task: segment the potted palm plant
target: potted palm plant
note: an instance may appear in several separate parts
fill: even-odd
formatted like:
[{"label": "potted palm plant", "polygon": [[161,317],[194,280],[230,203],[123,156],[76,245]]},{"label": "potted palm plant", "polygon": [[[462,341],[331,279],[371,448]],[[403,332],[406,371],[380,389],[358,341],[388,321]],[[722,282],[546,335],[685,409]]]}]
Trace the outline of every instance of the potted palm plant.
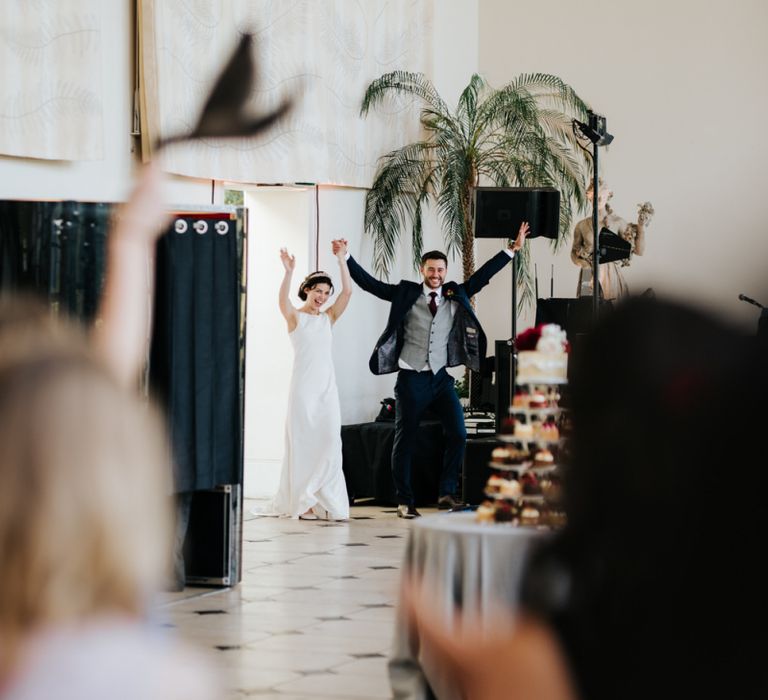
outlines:
[{"label": "potted palm plant", "polygon": [[[421,104],[420,119],[425,137],[382,156],[366,199],[364,227],[374,240],[373,268],[387,277],[403,230],[410,230],[414,264],[417,269],[422,249],[422,217],[424,205],[436,205],[448,254],[460,253],[465,280],[475,271],[473,227],[474,188],[481,184],[504,187],[555,187],[561,191],[559,238],[554,242],[555,248],[569,235],[572,207],[583,208],[588,171],[587,152],[580,147],[571,127],[574,117],[583,121],[587,108],[575,91],[555,75],[523,74],[499,89],[492,89],[480,75],[473,75],[452,112],[429,79],[420,73],[397,71],[384,74],[367,87],[360,110],[363,116],[390,97],[413,97]],[[527,246],[516,258],[521,306],[534,302],[534,295]]]}]

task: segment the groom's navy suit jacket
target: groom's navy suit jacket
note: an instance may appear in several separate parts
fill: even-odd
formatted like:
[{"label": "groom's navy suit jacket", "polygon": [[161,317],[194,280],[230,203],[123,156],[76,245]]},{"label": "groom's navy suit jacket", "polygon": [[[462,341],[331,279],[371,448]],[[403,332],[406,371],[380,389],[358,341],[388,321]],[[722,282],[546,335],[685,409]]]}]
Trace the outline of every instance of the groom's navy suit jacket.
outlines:
[{"label": "groom's navy suit jacket", "polygon": [[[443,301],[457,304],[449,337],[447,367],[462,365],[479,372],[481,363],[485,357],[487,340],[470,304],[470,298],[486,286],[492,277],[510,262],[511,258],[506,252],[502,251],[485,263],[467,280],[461,284],[450,281],[445,283],[442,288]],[[372,373],[379,375],[394,372],[399,369],[398,362],[404,339],[404,321],[408,312],[423,292],[423,284],[403,280],[396,284],[385,283],[371,276],[350,255],[348,262],[351,277],[363,290],[391,303],[387,326],[377,342],[369,363]]]}]

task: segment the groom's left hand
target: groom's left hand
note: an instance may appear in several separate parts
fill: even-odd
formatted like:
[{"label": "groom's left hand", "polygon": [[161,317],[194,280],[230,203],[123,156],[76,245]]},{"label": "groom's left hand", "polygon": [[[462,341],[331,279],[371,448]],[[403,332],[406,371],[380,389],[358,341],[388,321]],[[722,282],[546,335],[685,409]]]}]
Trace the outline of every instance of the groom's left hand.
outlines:
[{"label": "groom's left hand", "polygon": [[522,222],[519,230],[518,235],[514,242],[510,243],[509,247],[513,252],[517,252],[521,249],[526,238],[530,232],[530,227],[527,221]]}]

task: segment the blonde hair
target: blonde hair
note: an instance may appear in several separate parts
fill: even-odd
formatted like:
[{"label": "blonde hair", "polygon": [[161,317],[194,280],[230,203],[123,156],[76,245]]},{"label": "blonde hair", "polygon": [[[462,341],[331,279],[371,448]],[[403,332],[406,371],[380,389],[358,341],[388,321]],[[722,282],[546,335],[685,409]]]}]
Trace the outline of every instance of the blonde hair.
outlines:
[{"label": "blonde hair", "polygon": [[[79,621],[103,613],[140,615],[161,579],[170,551],[170,468],[166,439],[155,411],[121,389],[108,371],[91,355],[80,334],[43,318],[9,325],[0,313],[0,571],[0,678],[13,663],[26,636],[48,625]],[[22,327],[28,331],[19,338],[6,331]]]}]

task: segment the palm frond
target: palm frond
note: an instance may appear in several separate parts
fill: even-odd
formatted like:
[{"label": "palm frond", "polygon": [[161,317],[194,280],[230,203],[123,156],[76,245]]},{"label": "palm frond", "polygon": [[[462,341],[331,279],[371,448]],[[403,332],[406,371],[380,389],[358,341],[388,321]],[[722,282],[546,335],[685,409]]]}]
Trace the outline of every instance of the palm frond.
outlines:
[{"label": "palm frond", "polygon": [[429,139],[437,143],[450,143],[454,144],[458,143],[463,144],[466,140],[461,125],[454,115],[441,113],[429,108],[424,108],[421,112],[421,123],[429,135]]},{"label": "palm frond", "polygon": [[430,157],[431,145],[427,142],[417,142],[403,147],[382,157],[372,187],[366,195],[364,215],[364,230],[374,238],[374,271],[387,277],[396,255],[401,230],[413,221],[422,200],[427,196],[433,184],[432,173],[434,166]]},{"label": "palm frond", "polygon": [[421,73],[402,71],[395,71],[385,74],[371,82],[366,90],[362,102],[360,112],[361,116],[367,115],[370,110],[382,103],[385,98],[391,94],[395,96],[409,95],[421,99],[433,110],[438,113],[449,114],[450,110],[438,93],[429,79]]},{"label": "palm frond", "polygon": [[487,85],[486,81],[479,75],[473,74],[468,85],[462,92],[459,98],[456,112],[457,120],[461,126],[463,134],[467,142],[471,144],[477,114],[478,100],[482,92],[486,89]]},{"label": "palm frond", "polygon": [[455,155],[442,169],[437,198],[437,210],[443,229],[443,234],[446,247],[446,253],[453,255],[462,251],[463,242],[468,234],[466,223],[469,204],[468,197],[468,190],[472,187],[471,176],[471,165]]},{"label": "palm frond", "polygon": [[548,100],[558,107],[572,113],[574,117],[584,118],[588,108],[586,104],[567,83],[557,76],[550,74],[535,73],[531,74],[521,74],[500,90],[509,89],[513,91],[523,90],[535,96],[537,100]]},{"label": "palm frond", "polygon": [[516,313],[521,314],[527,306],[534,307],[536,302],[535,296],[535,286],[531,270],[530,250],[528,246],[524,246],[515,257],[513,264],[517,264],[517,306]]},{"label": "palm frond", "polygon": [[421,265],[421,257],[423,249],[422,207],[428,196],[426,188],[416,202],[416,207],[413,220],[412,235],[412,253],[414,270],[418,270]]}]

